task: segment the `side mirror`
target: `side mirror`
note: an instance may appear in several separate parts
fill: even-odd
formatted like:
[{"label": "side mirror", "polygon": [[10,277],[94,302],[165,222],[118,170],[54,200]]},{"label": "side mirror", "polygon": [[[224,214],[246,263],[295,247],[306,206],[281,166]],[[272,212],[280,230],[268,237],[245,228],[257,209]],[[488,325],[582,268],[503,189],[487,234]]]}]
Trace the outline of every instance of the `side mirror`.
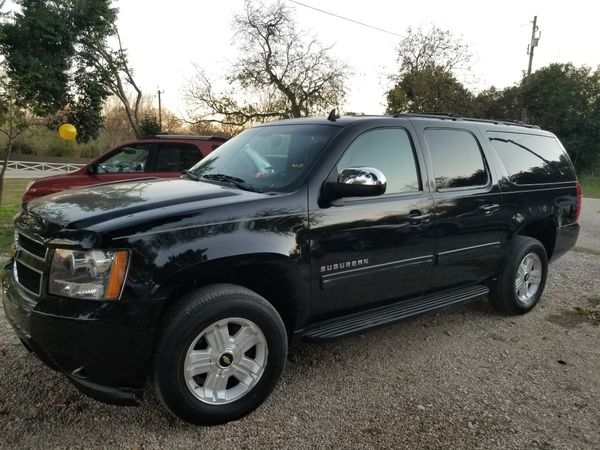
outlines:
[{"label": "side mirror", "polygon": [[356,167],[343,169],[338,176],[337,182],[326,182],[325,187],[327,197],[332,200],[345,197],[359,197],[376,196],[384,194],[387,186],[387,181],[384,175],[380,170],[369,167]]}]

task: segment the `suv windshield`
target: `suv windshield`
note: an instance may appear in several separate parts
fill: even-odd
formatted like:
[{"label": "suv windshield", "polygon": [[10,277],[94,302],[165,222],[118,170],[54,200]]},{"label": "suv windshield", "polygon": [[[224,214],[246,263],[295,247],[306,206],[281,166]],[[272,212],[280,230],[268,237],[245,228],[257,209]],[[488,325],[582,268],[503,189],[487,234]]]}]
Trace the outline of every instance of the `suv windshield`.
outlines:
[{"label": "suv windshield", "polygon": [[304,125],[278,125],[258,127],[247,130],[224,144],[193,167],[190,172],[204,181],[233,182],[240,187],[246,186],[252,190],[261,192],[270,191],[285,191],[304,175],[315,160],[337,131],[339,127],[324,125]]}]

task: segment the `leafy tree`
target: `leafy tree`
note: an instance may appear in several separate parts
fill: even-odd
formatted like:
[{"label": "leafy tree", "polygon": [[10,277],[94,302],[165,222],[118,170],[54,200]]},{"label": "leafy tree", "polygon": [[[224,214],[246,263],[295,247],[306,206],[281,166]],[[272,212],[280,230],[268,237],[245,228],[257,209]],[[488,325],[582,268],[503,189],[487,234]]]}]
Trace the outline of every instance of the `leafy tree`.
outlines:
[{"label": "leafy tree", "polygon": [[430,66],[414,71],[405,73],[387,94],[387,113],[391,114],[399,112],[446,112],[464,115],[470,115],[472,108],[472,94],[449,72],[439,66]]},{"label": "leafy tree", "polygon": [[[117,9],[111,6],[111,0],[16,0],[21,10],[0,25],[0,50],[5,57],[7,72],[21,101],[36,114],[47,117],[52,125],[63,120],[73,121],[78,129],[78,140],[84,142],[97,137],[98,130],[102,123],[102,106],[105,99],[112,93],[124,103],[132,129],[140,136],[138,109],[142,93],[135,83],[116,28]],[[131,101],[128,96],[128,87],[134,90],[136,97]],[[115,51],[109,44],[110,39],[119,43]]]},{"label": "leafy tree", "polygon": [[233,24],[235,35],[234,40],[239,50],[239,59],[233,63],[226,79],[231,89],[218,93],[207,75],[200,67],[187,88],[186,97],[190,111],[196,122],[218,122],[223,124],[240,126],[254,122],[262,122],[271,119],[297,117],[323,113],[340,104],[345,96],[345,85],[348,69],[346,65],[330,55],[330,47],[322,47],[314,37],[308,36],[306,32],[298,31],[291,11],[282,1],[266,6],[259,2],[247,0],[243,14],[236,15]]},{"label": "leafy tree", "polygon": [[144,135],[150,136],[157,135],[161,134],[161,128],[157,117],[153,115],[146,114],[141,121],[140,126]]},{"label": "leafy tree", "polygon": [[482,91],[473,98],[472,113],[474,117],[489,119],[520,120],[522,104],[522,100],[521,95],[522,91],[521,86],[513,86],[500,90],[492,86],[492,87]]},{"label": "leafy tree", "polygon": [[600,161],[600,68],[593,70],[585,66],[579,68],[570,63],[568,64],[551,64],[534,72],[528,79],[526,87],[523,93],[523,99],[528,109],[528,115],[531,122],[558,135],[570,154],[575,166],[579,169],[591,168]]}]

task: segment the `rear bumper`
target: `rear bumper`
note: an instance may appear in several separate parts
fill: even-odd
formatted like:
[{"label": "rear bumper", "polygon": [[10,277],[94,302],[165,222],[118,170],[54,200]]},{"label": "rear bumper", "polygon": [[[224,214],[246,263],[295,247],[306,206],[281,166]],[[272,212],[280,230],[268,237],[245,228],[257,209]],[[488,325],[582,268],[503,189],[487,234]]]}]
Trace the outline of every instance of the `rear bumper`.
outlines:
[{"label": "rear bumper", "polygon": [[25,347],[32,351],[48,366],[63,373],[82,392],[100,401],[113,404],[130,405],[139,403],[152,359],[152,349],[162,302],[102,302],[55,298],[36,298],[20,287],[14,280],[11,263],[6,268],[3,279],[3,304],[6,317]]},{"label": "rear bumper", "polygon": [[579,224],[575,223],[557,228],[556,233],[556,239],[554,251],[550,260],[552,262],[559,258],[572,248],[574,247],[577,241],[580,229]]}]

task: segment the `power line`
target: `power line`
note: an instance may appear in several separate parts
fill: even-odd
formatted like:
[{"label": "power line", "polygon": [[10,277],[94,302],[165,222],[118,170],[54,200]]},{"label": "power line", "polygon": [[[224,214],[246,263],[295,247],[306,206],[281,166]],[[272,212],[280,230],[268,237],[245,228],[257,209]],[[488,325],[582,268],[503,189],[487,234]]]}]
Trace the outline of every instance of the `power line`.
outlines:
[{"label": "power line", "polygon": [[293,0],[287,0],[290,2],[313,10],[347,21],[376,30],[385,33],[396,36],[401,38],[405,38],[405,36],[371,25],[349,18],[340,15],[321,9],[309,5]]}]

